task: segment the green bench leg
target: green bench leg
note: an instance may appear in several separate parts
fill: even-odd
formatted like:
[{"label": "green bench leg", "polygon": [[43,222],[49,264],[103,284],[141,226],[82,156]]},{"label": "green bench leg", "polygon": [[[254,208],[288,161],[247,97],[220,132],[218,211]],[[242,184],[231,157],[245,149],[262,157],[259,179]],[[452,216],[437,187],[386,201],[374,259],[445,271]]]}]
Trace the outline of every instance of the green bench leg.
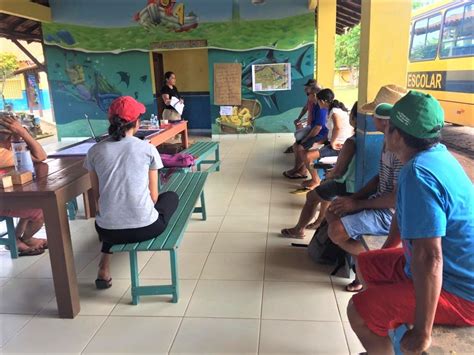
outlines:
[{"label": "green bench leg", "polygon": [[[215,158],[216,162],[220,162],[220,157],[219,146],[217,146],[217,149],[215,151]],[[220,170],[220,164],[218,164],[216,170],[218,173]]]},{"label": "green bench leg", "polygon": [[138,291],[139,283],[138,266],[137,255],[137,251],[134,250],[129,252],[130,256],[130,260],[131,280],[131,284],[132,304],[134,305],[138,305],[140,297],[139,296],[139,289]]},{"label": "green bench leg", "polygon": [[201,193],[200,198],[201,206],[202,220],[207,220],[207,216],[205,202],[204,189]]},{"label": "green bench leg", "polygon": [[172,295],[172,300],[173,304],[178,302],[179,294],[178,273],[178,267],[177,260],[176,249],[172,249],[171,251],[170,249],[170,257],[171,275],[173,292]]}]

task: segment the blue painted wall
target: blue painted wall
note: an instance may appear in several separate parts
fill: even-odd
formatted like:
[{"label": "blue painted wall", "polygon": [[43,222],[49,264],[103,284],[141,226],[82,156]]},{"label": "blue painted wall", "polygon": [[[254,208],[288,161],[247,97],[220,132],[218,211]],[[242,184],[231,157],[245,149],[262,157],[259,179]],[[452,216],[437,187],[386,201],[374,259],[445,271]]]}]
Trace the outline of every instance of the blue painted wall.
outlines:
[{"label": "blue painted wall", "polygon": [[[11,105],[15,111],[29,111],[28,103],[27,98],[26,91],[22,89],[22,98],[14,99],[5,99],[7,105]],[[39,89],[39,98],[42,109],[46,110],[51,109],[51,103],[49,94],[48,90]],[[0,100],[0,110],[3,110],[4,108],[2,100]]]}]

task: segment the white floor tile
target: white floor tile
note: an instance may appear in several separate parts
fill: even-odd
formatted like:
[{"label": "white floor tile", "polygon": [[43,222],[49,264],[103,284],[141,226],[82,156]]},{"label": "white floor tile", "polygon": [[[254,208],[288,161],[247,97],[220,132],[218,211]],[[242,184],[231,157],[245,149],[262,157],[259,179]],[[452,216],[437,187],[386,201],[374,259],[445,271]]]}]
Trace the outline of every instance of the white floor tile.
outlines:
[{"label": "white floor tile", "polygon": [[[206,253],[183,252],[178,250],[178,271],[179,279],[198,279],[200,275],[208,254]],[[168,279],[171,277],[170,260],[170,254],[166,251],[159,251],[154,255],[140,273],[140,278],[147,279],[147,278],[158,279]]]},{"label": "white floor tile", "polygon": [[40,311],[51,301],[54,296],[54,291],[52,279],[20,279],[16,278],[11,280],[0,288],[0,313],[15,314],[30,314],[34,315]]},{"label": "white floor tile", "polygon": [[30,321],[14,338],[10,340],[2,350],[7,354],[12,353],[40,353],[44,354],[59,353],[63,354],[70,353],[80,353],[85,347],[104,321],[106,317],[77,316],[74,320],[35,318]]},{"label": "white floor tile", "polygon": [[340,321],[338,310],[331,284],[327,283],[305,282],[264,282],[264,290],[262,319],[297,320],[332,321]]},{"label": "white floor tile", "polygon": [[349,322],[348,322],[343,321],[343,326],[347,341],[350,351],[351,354],[358,354],[363,353],[366,351],[365,349],[359,340],[357,336],[353,331],[351,327]]},{"label": "white floor tile", "polygon": [[[80,279],[78,281],[81,308],[80,315],[86,316],[87,315],[93,315],[102,316],[109,315],[122,297],[129,287],[130,283],[128,280],[115,279],[111,280],[113,284],[111,288],[104,290],[98,290],[95,286],[94,280]],[[40,316],[58,316],[56,297],[40,312]]]},{"label": "white floor tile", "polygon": [[25,270],[32,265],[37,262],[46,257],[49,261],[49,256],[47,252],[37,256],[30,256],[20,257],[16,259],[12,259],[9,251],[2,251],[0,254],[0,277],[5,278],[9,278],[14,277]]},{"label": "white floor tile", "polygon": [[177,354],[256,354],[258,346],[259,321],[246,319],[221,319],[199,318],[184,318],[170,353]]},{"label": "white floor tile", "polygon": [[0,278],[0,287],[7,283],[10,279],[8,278]]},{"label": "white floor tile", "polygon": [[258,216],[254,215],[248,216],[231,216],[227,215],[224,219],[220,228],[220,232],[228,232],[251,233],[258,233],[262,232],[266,233],[268,229],[268,216]]},{"label": "white floor tile", "polygon": [[345,291],[345,286],[351,282],[352,280],[346,278],[338,277],[331,277],[334,291],[339,310],[340,316],[342,321],[348,322],[347,312],[346,310],[349,302],[352,297],[355,293]]},{"label": "white floor tile", "polygon": [[181,318],[174,318],[168,317],[164,318],[154,317],[109,317],[83,352],[85,354],[103,354],[107,353],[112,354],[167,354],[180,324]]},{"label": "white floor tile", "polygon": [[218,234],[216,239],[212,248],[212,252],[247,252],[249,253],[254,252],[261,253],[265,252],[266,247],[267,233],[224,233],[222,232]]},{"label": "white floor tile", "polygon": [[190,220],[187,228],[187,232],[218,232],[221,226],[222,222],[224,218],[223,216],[208,216],[206,221],[201,220],[201,216],[199,214],[195,214]]},{"label": "white floor tile", "polygon": [[[147,296],[141,297],[138,305],[132,305],[131,292],[129,288],[114,309],[112,313],[113,316],[145,316],[149,317],[166,316],[183,316],[187,308],[197,282],[196,280],[179,280],[179,298],[177,303],[171,303],[171,295]],[[169,285],[171,280],[149,279],[141,279],[139,284],[143,286],[154,285]]]},{"label": "white floor tile", "polygon": [[341,322],[319,322],[297,321],[263,320],[261,327],[259,354],[348,354],[348,349],[346,343]]},{"label": "white floor tile", "polygon": [[311,281],[330,282],[330,278],[329,275],[333,268],[332,266],[322,265],[318,265],[311,260],[307,252],[307,248],[298,248],[294,247],[294,249],[276,253],[268,253],[266,256],[265,280],[284,281]]},{"label": "white floor tile", "polygon": [[197,286],[186,313],[186,317],[211,317],[234,318],[260,318],[263,282],[259,281],[233,281],[211,280],[200,280]]},{"label": "white floor tile", "polygon": [[179,248],[179,251],[186,252],[205,253],[209,253],[216,237],[216,233],[212,232],[204,233],[192,232],[188,232],[184,234],[183,239]]},{"label": "white floor tile", "polygon": [[0,314],[0,347],[4,346],[4,345],[20,331],[33,317],[32,315],[27,315],[5,314]]},{"label": "white floor tile", "polygon": [[201,279],[240,280],[263,280],[264,266],[264,253],[210,253],[202,274]]}]

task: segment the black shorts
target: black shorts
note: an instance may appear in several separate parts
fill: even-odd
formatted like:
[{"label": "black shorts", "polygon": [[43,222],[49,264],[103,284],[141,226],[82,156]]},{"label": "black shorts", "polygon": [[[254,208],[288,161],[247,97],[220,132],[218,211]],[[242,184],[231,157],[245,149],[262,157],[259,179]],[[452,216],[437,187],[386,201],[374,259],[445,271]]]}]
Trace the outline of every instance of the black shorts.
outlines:
[{"label": "black shorts", "polygon": [[300,139],[300,141],[296,141],[297,144],[302,145],[305,150],[307,150],[311,149],[314,144],[319,142],[323,143],[325,141],[326,137],[326,135],[318,135],[320,134],[317,135],[309,138],[303,143],[302,144]]},{"label": "black shorts", "polygon": [[334,150],[331,146],[330,144],[329,144],[319,149],[320,158],[329,157],[338,156],[340,151],[341,150]]},{"label": "black shorts", "polygon": [[153,223],[144,227],[128,229],[105,229],[95,224],[96,230],[99,236],[99,240],[103,243],[101,251],[104,253],[110,253],[110,248],[115,244],[135,243],[140,242],[154,238],[160,235],[166,228],[170,219],[178,207],[179,199],[178,195],[172,191],[159,194],[159,199],[154,208],[159,212],[159,218]]},{"label": "black shorts", "polygon": [[330,201],[334,200],[337,196],[347,196],[352,194],[346,191],[346,184],[337,182],[333,180],[325,180],[315,189],[317,193],[322,199],[326,201]]}]

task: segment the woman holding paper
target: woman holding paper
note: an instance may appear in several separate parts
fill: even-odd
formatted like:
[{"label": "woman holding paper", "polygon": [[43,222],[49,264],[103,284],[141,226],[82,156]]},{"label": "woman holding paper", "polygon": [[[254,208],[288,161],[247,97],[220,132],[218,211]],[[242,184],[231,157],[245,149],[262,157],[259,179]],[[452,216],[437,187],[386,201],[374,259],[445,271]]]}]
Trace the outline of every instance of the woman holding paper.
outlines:
[{"label": "woman holding paper", "polygon": [[165,104],[165,108],[162,114],[162,119],[170,121],[177,121],[181,120],[181,114],[184,107],[184,101],[178,91],[177,87],[175,86],[176,82],[176,76],[173,72],[169,71],[165,73],[165,85],[162,87],[161,92],[162,98]]}]

